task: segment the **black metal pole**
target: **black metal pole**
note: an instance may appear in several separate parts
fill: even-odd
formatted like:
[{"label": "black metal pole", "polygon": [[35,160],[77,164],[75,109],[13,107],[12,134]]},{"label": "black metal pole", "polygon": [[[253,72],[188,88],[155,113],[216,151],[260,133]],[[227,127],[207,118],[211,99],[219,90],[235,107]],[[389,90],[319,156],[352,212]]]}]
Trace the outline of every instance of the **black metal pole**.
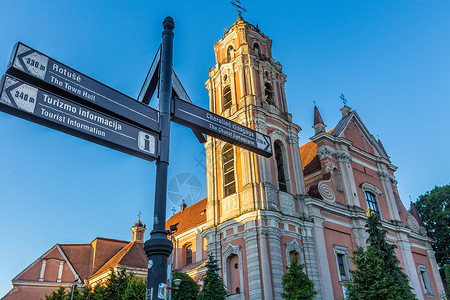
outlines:
[{"label": "black metal pole", "polygon": [[163,23],[164,30],[162,36],[161,68],[159,86],[159,99],[160,121],[161,136],[160,149],[160,156],[156,163],[156,177],[155,198],[153,228],[150,239],[145,242],[144,247],[145,252],[149,260],[148,269],[147,286],[146,299],[154,300],[159,299],[166,299],[167,265],[167,260],[173,250],[173,246],[171,241],[167,239],[167,231],[165,230],[166,212],[167,176],[169,161],[170,121],[170,115],[172,86],[173,46],[173,38],[174,20],[170,17],[166,17]]}]

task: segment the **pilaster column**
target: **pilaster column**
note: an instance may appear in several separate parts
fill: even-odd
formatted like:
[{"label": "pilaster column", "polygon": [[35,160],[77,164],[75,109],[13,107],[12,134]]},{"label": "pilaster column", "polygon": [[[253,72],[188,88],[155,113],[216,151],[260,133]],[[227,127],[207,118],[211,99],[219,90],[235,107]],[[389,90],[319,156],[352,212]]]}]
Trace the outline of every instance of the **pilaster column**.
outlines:
[{"label": "pilaster column", "polygon": [[411,249],[411,245],[405,233],[399,233],[398,244],[399,249],[403,260],[403,264],[405,268],[406,273],[408,276],[410,281],[410,285],[414,294],[416,295],[419,300],[424,300],[423,295],[417,272],[415,263],[412,254]]},{"label": "pilaster column", "polygon": [[320,275],[321,281],[321,285],[322,295],[323,299],[334,299],[333,289],[332,284],[330,270],[329,266],[324,235],[322,222],[325,221],[321,218],[315,217],[314,220],[314,225],[313,229],[314,233],[313,235],[315,240],[316,250],[316,257],[318,264],[318,270]]},{"label": "pilaster column", "polygon": [[259,243],[261,254],[261,267],[262,283],[264,294],[264,299],[269,300],[273,300],[273,292],[271,276],[271,270],[270,266],[268,246],[266,238],[266,231],[260,231],[259,238]]},{"label": "pilaster column", "polygon": [[337,162],[338,160],[340,170],[342,174],[341,178],[343,183],[344,190],[348,204],[354,206],[360,206],[358,195],[355,182],[354,176],[351,164],[352,160],[350,155],[348,151],[344,150],[339,150],[336,152]]},{"label": "pilaster column", "polygon": [[42,260],[41,268],[39,277],[38,281],[42,281],[40,282],[44,281],[44,277],[46,266],[46,264],[47,260]]},{"label": "pilaster column", "polygon": [[253,221],[250,221],[245,224],[244,238],[246,250],[247,261],[248,283],[249,288],[248,292],[250,300],[258,300],[263,299],[262,294],[262,286],[260,268],[260,263],[258,249],[258,245],[257,232]]},{"label": "pilaster column", "polygon": [[389,211],[390,218],[393,220],[400,220],[400,216],[399,216],[395,197],[394,196],[391,184],[391,176],[386,170],[380,169],[379,171],[378,169],[378,174],[381,181],[383,190]]},{"label": "pilaster column", "polygon": [[200,262],[202,259],[202,254],[203,244],[202,246],[203,239],[201,233],[201,231],[197,229],[196,238],[196,261],[194,262]]},{"label": "pilaster column", "polygon": [[64,261],[59,261],[59,266],[58,271],[57,282],[61,282],[62,274],[63,269]]},{"label": "pilaster column", "polygon": [[280,241],[281,235],[277,227],[273,227],[268,229],[268,236],[270,255],[272,269],[272,273],[274,294],[274,299],[282,299],[281,294],[283,291],[282,286],[283,266],[281,250],[281,239]]},{"label": "pilaster column", "polygon": [[301,230],[302,234],[302,242],[304,251],[305,261],[305,265],[308,277],[314,282],[315,288],[318,292],[316,299],[323,299],[322,288],[321,280],[319,270],[319,265],[316,254],[316,248],[313,235],[313,230],[314,226],[312,223],[308,223],[303,226]]},{"label": "pilaster column", "polygon": [[[435,252],[433,250],[429,249],[428,251],[427,249],[428,257],[429,257],[432,270],[431,270],[435,279],[435,280],[438,290],[435,294],[440,295],[445,292],[441,277],[439,271],[436,260],[435,256]],[[432,246],[428,244],[428,246],[430,246],[431,247]]]}]

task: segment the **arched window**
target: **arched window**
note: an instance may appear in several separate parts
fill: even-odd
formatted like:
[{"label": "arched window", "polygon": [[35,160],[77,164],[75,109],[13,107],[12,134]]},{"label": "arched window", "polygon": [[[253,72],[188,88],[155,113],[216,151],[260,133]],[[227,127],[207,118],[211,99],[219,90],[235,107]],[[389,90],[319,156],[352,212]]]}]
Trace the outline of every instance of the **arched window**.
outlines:
[{"label": "arched window", "polygon": [[279,190],[286,192],[287,192],[286,182],[285,178],[284,165],[282,151],[278,141],[274,144],[275,155],[275,159],[278,175],[278,182]]},{"label": "arched window", "polygon": [[372,212],[379,213],[378,207],[376,202],[376,198],[375,195],[370,192],[366,192],[368,191],[364,192],[365,198],[367,205],[367,206]]},{"label": "arched window", "polygon": [[223,91],[223,110],[225,110],[231,108],[232,103],[231,90],[229,86],[226,86]]},{"label": "arched window", "polygon": [[272,105],[274,104],[273,99],[273,93],[271,85],[267,83],[265,83],[264,86],[265,100],[267,104]]},{"label": "arched window", "polygon": [[234,168],[234,150],[232,145],[228,144],[223,147],[222,154],[223,170],[223,174],[224,198],[235,193],[236,191],[235,179]]},{"label": "arched window", "polygon": [[254,50],[255,55],[258,57],[260,57],[260,53],[261,53],[259,45],[256,43],[255,43],[253,48]]},{"label": "arched window", "polygon": [[186,265],[188,265],[192,264],[192,245],[188,245],[187,247],[186,245]]},{"label": "arched window", "polygon": [[233,46],[230,45],[227,49],[227,63],[229,63],[234,57],[234,50]]}]

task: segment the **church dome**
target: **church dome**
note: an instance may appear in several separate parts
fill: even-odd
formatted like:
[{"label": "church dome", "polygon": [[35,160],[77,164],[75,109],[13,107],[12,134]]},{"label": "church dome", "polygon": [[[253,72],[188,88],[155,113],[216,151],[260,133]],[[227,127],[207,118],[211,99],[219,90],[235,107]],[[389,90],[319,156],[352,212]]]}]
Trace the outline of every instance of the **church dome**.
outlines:
[{"label": "church dome", "polygon": [[134,227],[144,227],[144,226],[140,220],[139,220],[135,223]]}]

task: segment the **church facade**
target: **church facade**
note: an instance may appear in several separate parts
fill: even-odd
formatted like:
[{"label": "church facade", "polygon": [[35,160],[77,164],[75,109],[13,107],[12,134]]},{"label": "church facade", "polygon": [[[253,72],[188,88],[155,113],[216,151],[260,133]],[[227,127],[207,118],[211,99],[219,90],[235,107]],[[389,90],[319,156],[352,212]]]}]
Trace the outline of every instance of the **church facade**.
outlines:
[{"label": "church facade", "polygon": [[270,136],[274,155],[269,159],[211,137],[206,141],[207,198],[182,210],[167,221],[167,225],[178,225],[178,230],[174,235],[174,269],[184,272],[197,279],[204,274],[207,253],[212,253],[220,265],[223,278],[229,292],[228,299],[281,299],[282,288],[281,279],[294,255],[305,265],[305,271],[315,284],[319,299],[342,299],[344,294],[343,284],[350,279],[350,270],[354,267],[349,257],[356,244],[364,245],[368,237],[365,231],[366,218],[365,211],[370,208],[379,214],[389,242],[397,246],[396,253],[418,299],[440,299],[443,287],[431,245],[417,211],[412,207],[410,214],[399,199],[394,172],[397,168],[392,163],[381,142],[372,136],[357,112],[345,105],[341,110],[342,118],[334,128],[328,131],[317,107],[314,107],[314,125],[315,133],[310,142],[300,146],[298,135],[300,127],[292,122],[292,117],[288,110],[285,88],[286,77],[280,64],[274,60],[271,49],[272,41],[256,27],[239,18],[214,46],[216,65],[210,69],[206,85],[209,95],[211,111]]},{"label": "church facade", "polygon": [[[177,225],[177,231],[173,233],[174,250],[172,258],[173,270],[184,272],[198,281],[204,274],[208,254],[213,254],[218,261],[224,281],[229,293],[228,299],[263,300],[281,299],[282,288],[281,279],[291,261],[296,256],[305,266],[305,271],[313,281],[318,292],[317,299],[343,299],[344,285],[351,277],[349,270],[354,268],[350,256],[356,245],[364,245],[368,237],[365,231],[366,218],[365,211],[369,208],[379,214],[389,242],[397,246],[396,253],[418,299],[440,299],[443,287],[432,248],[419,215],[413,206],[409,213],[400,201],[394,174],[397,168],[393,165],[381,142],[373,137],[356,111],[345,105],[341,110],[342,118],[332,129],[328,130],[318,108],[314,107],[314,125],[315,133],[310,142],[300,146],[298,134],[302,128],[292,122],[285,93],[286,76],[272,55],[272,41],[256,27],[239,18],[214,46],[216,65],[210,69],[206,85],[209,95],[211,111],[270,136],[274,155],[266,158],[211,137],[205,142],[207,174],[207,197],[175,214],[167,221],[166,226]],[[111,270],[127,268],[143,279],[147,274],[147,258],[143,249],[145,226],[139,221],[132,228],[133,238],[131,242],[99,238],[88,244],[65,245],[56,244],[12,280],[13,288],[3,299],[40,299],[62,286],[69,289],[76,279],[78,287],[95,286],[108,276]]]}]

